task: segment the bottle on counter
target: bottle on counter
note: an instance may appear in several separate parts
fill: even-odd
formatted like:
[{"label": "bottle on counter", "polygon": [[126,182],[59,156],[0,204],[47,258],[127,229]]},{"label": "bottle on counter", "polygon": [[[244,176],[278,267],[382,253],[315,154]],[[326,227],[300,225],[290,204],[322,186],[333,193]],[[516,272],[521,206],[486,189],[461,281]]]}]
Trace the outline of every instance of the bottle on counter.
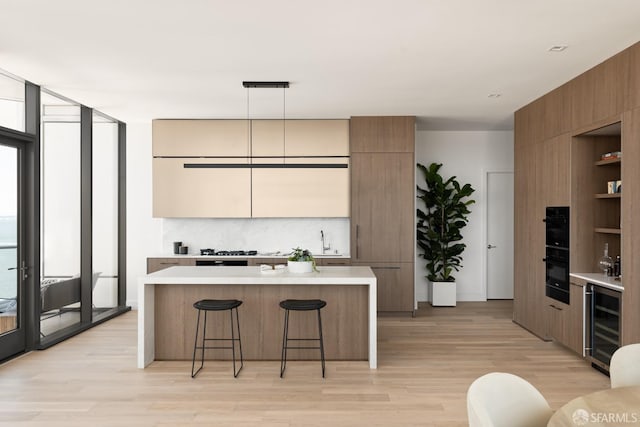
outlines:
[{"label": "bottle on counter", "polygon": [[621,259],[620,255],[617,255],[613,265],[613,276],[618,277],[622,276],[621,275]]},{"label": "bottle on counter", "polygon": [[613,273],[613,261],[611,257],[609,256],[608,251],[608,243],[605,243],[604,248],[604,253],[603,257],[599,260],[599,267],[602,269],[605,276],[611,276]]}]

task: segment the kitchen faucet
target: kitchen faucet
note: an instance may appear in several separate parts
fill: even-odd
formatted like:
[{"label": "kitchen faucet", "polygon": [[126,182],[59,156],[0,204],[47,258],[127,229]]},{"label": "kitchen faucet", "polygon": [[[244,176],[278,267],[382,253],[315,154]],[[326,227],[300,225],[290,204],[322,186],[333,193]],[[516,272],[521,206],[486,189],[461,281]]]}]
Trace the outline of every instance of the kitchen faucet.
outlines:
[{"label": "kitchen faucet", "polygon": [[321,250],[322,255],[324,255],[326,250],[328,250],[331,248],[330,245],[325,246],[325,238],[323,230],[321,230],[321,244],[322,252]]}]

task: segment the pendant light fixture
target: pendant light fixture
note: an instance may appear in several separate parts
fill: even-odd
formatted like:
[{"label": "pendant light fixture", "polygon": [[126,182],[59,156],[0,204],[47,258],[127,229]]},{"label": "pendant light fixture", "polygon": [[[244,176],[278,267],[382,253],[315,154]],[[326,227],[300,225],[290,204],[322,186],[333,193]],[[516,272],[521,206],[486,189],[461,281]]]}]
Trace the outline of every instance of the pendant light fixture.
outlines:
[{"label": "pendant light fixture", "polygon": [[[250,89],[270,89],[279,88],[283,89],[283,107],[282,120],[283,142],[282,163],[285,164],[286,140],[286,122],[285,118],[286,106],[286,93],[285,89],[289,88],[289,81],[243,81],[242,84],[247,90],[247,120],[249,123],[251,119],[250,110]],[[249,132],[249,144],[251,152],[253,153],[252,132]]]}]

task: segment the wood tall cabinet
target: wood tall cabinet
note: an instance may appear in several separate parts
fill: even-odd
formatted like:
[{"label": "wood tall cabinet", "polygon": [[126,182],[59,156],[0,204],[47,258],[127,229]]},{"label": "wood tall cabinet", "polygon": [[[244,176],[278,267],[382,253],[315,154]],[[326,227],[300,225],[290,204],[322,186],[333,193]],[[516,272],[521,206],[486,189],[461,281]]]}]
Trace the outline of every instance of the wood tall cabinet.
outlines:
[{"label": "wood tall cabinet", "polygon": [[378,311],[399,312],[411,312],[414,308],[415,215],[415,117],[351,117],[351,124],[351,249],[352,265],[370,265],[378,279]]},{"label": "wood tall cabinet", "polygon": [[[580,344],[571,337],[582,336],[582,323],[577,321],[583,310],[578,286],[571,284],[571,306],[565,307],[544,297],[544,264],[540,261],[544,251],[544,225],[540,222],[545,206],[571,206],[570,271],[575,272],[597,272],[596,263],[605,241],[621,253],[624,291],[622,295],[622,344],[640,342],[640,262],[640,184],[640,170],[637,166],[640,161],[640,42],[630,47],[524,107],[515,113],[515,258],[514,321],[542,337],[555,339],[578,352]],[[617,165],[607,165],[598,161],[600,155],[619,146],[623,160]],[[622,195],[610,197],[602,186],[608,179],[621,179],[623,183]],[[621,123],[620,135],[613,139],[602,130]]]},{"label": "wood tall cabinet", "polygon": [[545,141],[518,143],[516,138],[515,152],[514,233],[515,245],[514,268],[514,321],[539,336],[546,338],[548,334],[547,320],[548,306],[545,295],[545,265],[543,259],[545,255],[545,210],[547,206],[569,206],[570,158],[570,139],[566,134]]}]

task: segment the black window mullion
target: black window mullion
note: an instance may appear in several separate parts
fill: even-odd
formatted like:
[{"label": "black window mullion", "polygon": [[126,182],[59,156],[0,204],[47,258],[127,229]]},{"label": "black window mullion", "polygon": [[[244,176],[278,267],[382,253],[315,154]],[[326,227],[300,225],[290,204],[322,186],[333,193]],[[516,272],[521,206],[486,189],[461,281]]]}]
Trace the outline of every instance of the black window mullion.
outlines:
[{"label": "black window mullion", "polygon": [[126,124],[118,121],[118,306],[123,308],[126,304],[126,288],[127,284],[126,275],[126,180]]},{"label": "black window mullion", "polygon": [[90,323],[92,320],[92,288],[93,279],[92,262],[92,144],[93,110],[83,105],[81,107],[81,323]]}]

